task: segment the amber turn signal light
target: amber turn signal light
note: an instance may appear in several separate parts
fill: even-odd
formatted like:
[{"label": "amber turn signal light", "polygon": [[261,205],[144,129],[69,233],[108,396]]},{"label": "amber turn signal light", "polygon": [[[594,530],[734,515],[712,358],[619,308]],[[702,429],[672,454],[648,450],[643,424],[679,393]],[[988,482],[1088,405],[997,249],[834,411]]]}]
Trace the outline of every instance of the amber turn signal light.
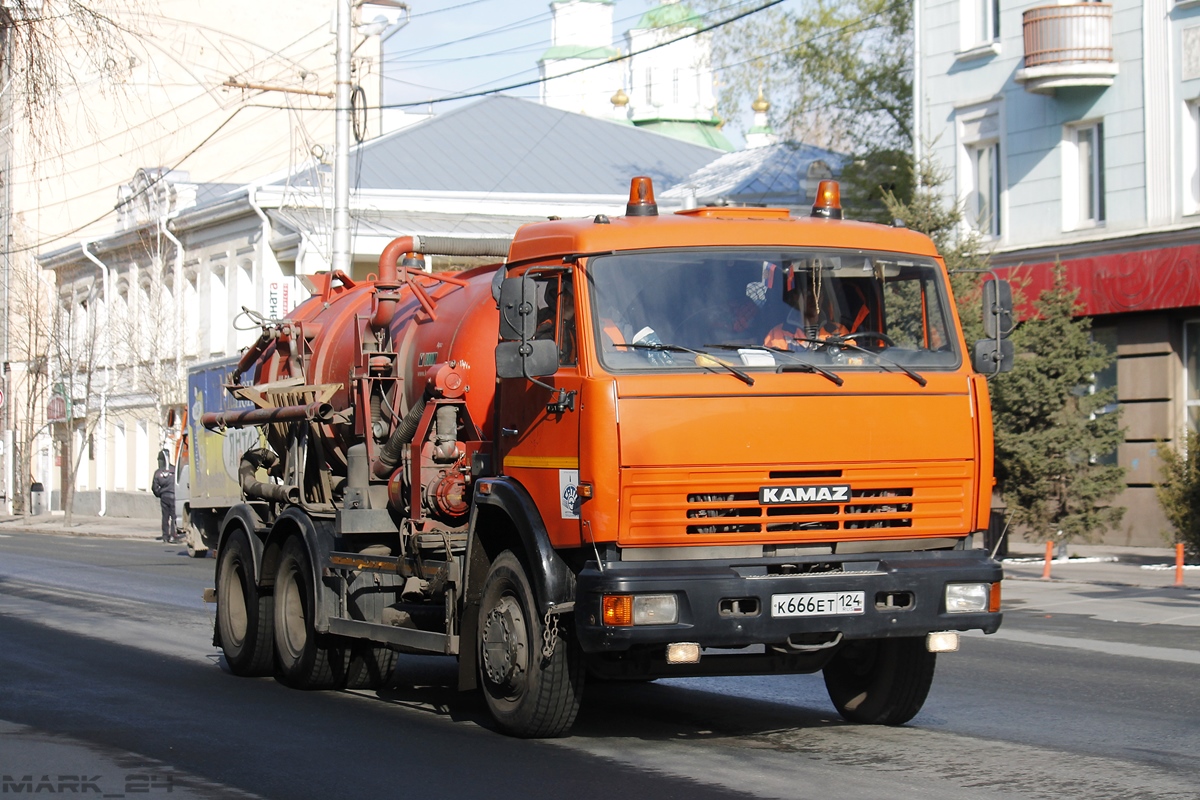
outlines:
[{"label": "amber turn signal light", "polygon": [[602,602],[603,624],[609,626],[633,626],[633,595],[603,595]]}]

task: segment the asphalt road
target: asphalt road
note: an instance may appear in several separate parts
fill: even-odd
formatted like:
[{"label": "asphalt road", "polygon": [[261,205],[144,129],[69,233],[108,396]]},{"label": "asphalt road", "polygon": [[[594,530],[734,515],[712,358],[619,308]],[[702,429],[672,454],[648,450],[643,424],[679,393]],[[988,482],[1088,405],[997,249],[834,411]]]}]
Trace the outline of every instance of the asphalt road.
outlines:
[{"label": "asphalt road", "polygon": [[[819,676],[668,680],[651,684],[590,686],[571,738],[521,742],[493,732],[480,699],[453,690],[456,666],[450,659],[403,657],[391,686],[379,692],[297,692],[268,679],[240,679],[227,674],[211,641],[213,608],[200,602],[216,562],[189,559],[182,549],[157,543],[14,533],[0,538],[0,796],[20,792],[123,796],[314,798],[320,797],[571,798],[882,798],[1200,798],[1200,627],[1146,621],[1196,609],[1195,593],[1152,599],[1162,609],[1109,587],[1048,587],[1012,580],[1006,588],[1006,619],[1000,635],[965,637],[960,653],[939,656],[938,674],[923,713],[900,728],[850,726],[835,715]],[[1104,597],[1104,617],[1052,610],[1088,593]]]}]

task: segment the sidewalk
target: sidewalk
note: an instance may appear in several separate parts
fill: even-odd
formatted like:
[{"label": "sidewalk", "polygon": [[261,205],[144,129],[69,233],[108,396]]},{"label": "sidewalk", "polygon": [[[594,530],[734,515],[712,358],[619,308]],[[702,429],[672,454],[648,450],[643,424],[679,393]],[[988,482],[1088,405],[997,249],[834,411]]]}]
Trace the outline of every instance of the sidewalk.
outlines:
[{"label": "sidewalk", "polygon": [[95,536],[134,539],[154,540],[161,535],[161,521],[157,518],[104,517],[75,514],[69,527],[64,525],[65,518],[62,512],[51,512],[37,516],[0,516],[0,534],[11,532],[27,532],[77,536]]},{"label": "sidewalk", "polygon": [[[1073,544],[1068,546],[1068,559],[1052,559],[1050,582],[1120,585],[1150,588],[1175,588],[1175,552],[1173,548],[1149,548],[1100,545]],[[1010,542],[1008,557],[1002,561],[1006,580],[1042,580],[1045,563],[1045,544]],[[1185,565],[1182,591],[1200,591],[1200,565]]]}]

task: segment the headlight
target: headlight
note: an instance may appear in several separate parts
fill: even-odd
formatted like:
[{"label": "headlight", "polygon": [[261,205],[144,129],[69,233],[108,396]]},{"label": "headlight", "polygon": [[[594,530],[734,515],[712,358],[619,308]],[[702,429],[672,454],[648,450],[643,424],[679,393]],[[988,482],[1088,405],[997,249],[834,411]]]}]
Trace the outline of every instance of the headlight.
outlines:
[{"label": "headlight", "polygon": [[988,610],[991,585],[986,583],[966,583],[962,584],[947,584],[945,592],[945,604],[947,613],[971,613],[984,612]]},{"label": "headlight", "polygon": [[602,599],[603,620],[605,625],[613,626],[664,625],[678,623],[678,597],[673,594],[658,594],[656,595],[604,595]]}]

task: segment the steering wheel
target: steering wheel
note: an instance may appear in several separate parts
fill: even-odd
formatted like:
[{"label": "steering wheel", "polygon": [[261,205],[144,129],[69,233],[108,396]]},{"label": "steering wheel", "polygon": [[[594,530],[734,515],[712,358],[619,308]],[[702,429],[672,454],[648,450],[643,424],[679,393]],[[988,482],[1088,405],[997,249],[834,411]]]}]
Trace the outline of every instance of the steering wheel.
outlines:
[{"label": "steering wheel", "polygon": [[837,340],[842,342],[854,340],[861,338],[872,338],[881,342],[886,346],[891,347],[895,347],[896,343],[887,335],[877,331],[865,330],[861,330],[835,337]]}]

